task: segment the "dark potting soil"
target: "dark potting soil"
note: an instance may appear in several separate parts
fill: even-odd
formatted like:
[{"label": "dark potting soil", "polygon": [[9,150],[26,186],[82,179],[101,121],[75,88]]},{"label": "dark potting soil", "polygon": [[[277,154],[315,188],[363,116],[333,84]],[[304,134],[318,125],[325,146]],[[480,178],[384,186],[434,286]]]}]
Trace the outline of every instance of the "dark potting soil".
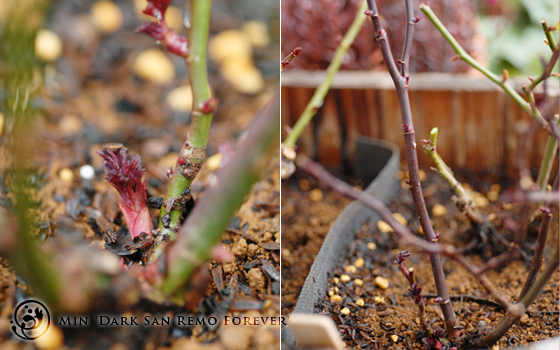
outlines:
[{"label": "dark potting soil", "polygon": [[[347,347],[355,349],[425,349],[421,339],[425,336],[417,314],[418,308],[407,294],[410,286],[394,261],[395,255],[403,249],[411,250],[412,256],[404,263],[407,268],[414,268],[423,295],[428,298],[426,313],[434,328],[443,325],[441,312],[438,306],[431,302],[436,292],[428,255],[420,251],[399,245],[393,232],[384,232],[383,225],[364,224],[330,276],[326,296],[315,307],[333,318]],[[452,194],[446,182],[436,174],[429,174],[423,184],[428,208],[432,214],[432,220],[436,232],[441,232],[440,241],[463,247],[472,246],[466,256],[474,265],[481,265],[491,257],[507,250],[497,239],[488,236],[481,236],[471,229],[470,223],[455,207],[450,199]],[[479,284],[475,278],[450,259],[443,258],[446,279],[455,312],[465,334],[477,328],[477,322],[482,321],[494,328],[504,315],[504,311]],[[555,273],[517,325],[513,326],[497,344],[498,348],[530,343],[559,335],[558,274]],[[527,272],[527,262],[533,255],[535,237],[529,235],[522,248],[529,258],[512,261],[506,266],[486,274],[499,291],[514,302],[523,287]],[[519,219],[521,207],[500,203],[496,195],[500,190],[496,184],[482,193],[474,192],[473,196],[482,212],[487,215],[503,238],[510,239],[512,234],[502,226],[505,218]],[[408,227],[414,232],[418,232],[419,224],[409,191],[403,181],[401,193],[388,205],[393,213],[399,213],[406,219]],[[558,244],[558,207],[554,212],[543,269],[552,247]]]},{"label": "dark potting soil", "polygon": [[315,258],[319,251],[323,241],[331,226],[350,200],[326,188],[314,179],[298,171],[290,180],[282,182],[282,210],[281,214],[282,232],[282,257],[281,261],[282,287],[282,314],[287,315],[292,311],[296,304],[299,294]]}]

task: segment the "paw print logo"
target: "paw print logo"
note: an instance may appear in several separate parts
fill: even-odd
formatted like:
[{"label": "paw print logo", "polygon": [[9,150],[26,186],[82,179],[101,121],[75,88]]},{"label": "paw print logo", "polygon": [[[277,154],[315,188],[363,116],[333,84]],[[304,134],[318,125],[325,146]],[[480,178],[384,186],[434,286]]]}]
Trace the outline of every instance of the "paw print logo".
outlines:
[{"label": "paw print logo", "polygon": [[35,300],[27,300],[17,305],[14,311],[13,318],[10,322],[12,325],[12,330],[17,337],[26,340],[31,340],[36,339],[44,335],[50,327],[50,315],[44,304]]}]

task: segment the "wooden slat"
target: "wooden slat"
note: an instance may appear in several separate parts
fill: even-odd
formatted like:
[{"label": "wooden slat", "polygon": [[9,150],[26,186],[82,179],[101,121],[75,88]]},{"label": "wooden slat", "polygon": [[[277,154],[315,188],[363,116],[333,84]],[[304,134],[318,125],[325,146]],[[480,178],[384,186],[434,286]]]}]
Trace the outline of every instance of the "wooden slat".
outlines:
[{"label": "wooden slat", "polygon": [[350,164],[354,164],[354,159],[356,144],[356,137],[358,134],[358,115],[356,106],[360,103],[359,100],[362,96],[355,90],[349,90],[346,89],[342,90],[337,90],[340,92],[339,97],[341,108],[339,111],[339,115],[340,123],[344,125],[344,129],[345,135],[343,144],[345,161]]},{"label": "wooden slat", "polygon": [[317,158],[320,163],[331,168],[337,168],[342,162],[342,144],[341,129],[338,120],[338,112],[334,94],[331,91],[326,97],[323,105],[321,109],[321,114],[317,116],[316,138],[317,150]]},{"label": "wooden slat", "polygon": [[[518,177],[517,160],[518,136],[516,132],[516,122],[520,120],[532,122],[525,112],[500,90],[484,79],[442,74],[414,75],[416,83],[410,85],[411,106],[416,130],[416,138],[421,166],[425,168],[433,165],[421,148],[421,139],[429,137],[430,130],[435,126],[439,127],[438,151],[450,167],[455,170],[467,167],[476,172],[484,171],[500,176],[505,174],[510,177]],[[355,154],[355,139],[358,134],[382,139],[395,143],[400,147],[403,159],[405,159],[401,117],[397,95],[391,82],[383,73],[355,72],[342,72],[329,93],[325,102],[311,126],[306,129],[299,142],[299,151],[314,156],[330,167],[351,163]],[[313,93],[313,89],[298,87],[293,77],[286,83],[283,75],[282,120],[293,125]],[[546,132],[540,130],[535,136],[528,150],[532,167],[538,168],[547,138]],[[558,91],[551,88],[552,104],[558,114]],[[308,86],[321,75],[314,74],[301,85]],[[374,82],[367,80],[373,76],[377,77]],[[356,84],[350,88],[353,79],[357,79]]]}]

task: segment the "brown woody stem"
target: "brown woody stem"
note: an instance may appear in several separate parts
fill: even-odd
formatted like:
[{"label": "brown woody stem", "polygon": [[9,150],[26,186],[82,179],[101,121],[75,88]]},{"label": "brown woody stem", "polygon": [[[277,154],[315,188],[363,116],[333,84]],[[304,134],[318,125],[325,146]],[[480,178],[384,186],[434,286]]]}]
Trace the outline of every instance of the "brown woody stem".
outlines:
[{"label": "brown woody stem", "polygon": [[[410,185],[415,204],[426,241],[430,242],[435,240],[435,234],[431,224],[424,198],[419,175],[418,157],[416,149],[415,134],[408,93],[408,84],[409,78],[406,67],[399,73],[391,51],[387,35],[381,23],[375,0],[367,0],[369,8],[368,13],[371,17],[376,35],[376,40],[380,47],[383,57],[395,86],[399,101],[402,119],[409,173]],[[430,254],[433,274],[438,294],[444,301],[449,300],[449,295],[445,280],[445,276],[439,254]],[[413,25],[416,21],[413,13],[411,0],[406,0],[406,12],[407,28],[403,51],[403,57],[406,61],[400,62],[407,67],[410,54],[410,47],[412,43]],[[460,332],[457,328],[459,324],[452,307],[451,303],[440,304],[444,317],[447,331],[451,338],[458,336]]]},{"label": "brown woody stem", "polygon": [[536,279],[542,264],[544,249],[548,235],[549,228],[552,215],[550,208],[544,207],[540,209],[542,212],[542,219],[537,242],[537,246],[532,260],[530,269],[524,286],[518,298],[519,301],[526,295],[528,291],[534,283]]}]

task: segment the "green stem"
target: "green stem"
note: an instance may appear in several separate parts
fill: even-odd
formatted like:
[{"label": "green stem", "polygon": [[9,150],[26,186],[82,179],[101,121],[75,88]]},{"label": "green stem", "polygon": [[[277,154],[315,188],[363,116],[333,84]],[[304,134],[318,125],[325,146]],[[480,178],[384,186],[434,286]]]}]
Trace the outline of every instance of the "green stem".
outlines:
[{"label": "green stem", "polygon": [[181,288],[195,269],[209,259],[213,248],[221,240],[223,233],[235,212],[242,203],[251,186],[257,181],[278,147],[280,127],[278,122],[279,112],[279,98],[275,97],[273,101],[260,113],[247,135],[239,145],[233,158],[222,168],[216,174],[215,185],[211,186],[197,205],[183,226],[175,243],[169,249],[167,259],[168,273],[160,287],[163,292],[168,295],[173,293]]},{"label": "green stem", "polygon": [[[546,143],[545,151],[540,167],[539,172],[536,183],[539,190],[545,190],[549,180],[549,178],[554,161],[556,153],[558,146],[558,142],[557,138],[553,135],[548,135],[547,145]],[[560,125],[560,118],[557,118],[556,121],[557,125]]]},{"label": "green stem", "polygon": [[558,50],[558,46],[554,37],[551,30],[549,30],[549,27],[546,21],[547,20],[542,20],[541,23],[544,32],[546,36],[547,40],[549,46],[553,52]]},{"label": "green stem", "polygon": [[458,208],[468,216],[470,220],[480,225],[485,221],[481,215],[477,211],[474,202],[469,194],[455,177],[451,170],[437,152],[437,142],[438,128],[436,127],[431,130],[429,142],[424,145],[424,150],[430,157],[434,163],[438,172],[449,184],[451,188],[457,196],[457,200],[456,204]]},{"label": "green stem", "polygon": [[364,0],[358,10],[354,20],[348,31],[341,42],[336,51],[332,61],[327,69],[326,77],[316,90],[310,101],[294,126],[282,144],[283,148],[293,148],[305,128],[309,123],[323,103],[325,97],[331,86],[335,76],[341,65],[343,58],[360,31],[367,17],[364,14],[367,8],[366,2]]},{"label": "green stem", "polygon": [[522,109],[541,124],[545,128],[548,126],[538,109],[532,107],[528,102],[524,100],[522,96],[501,77],[495,74],[480,64],[466,52],[435,14],[428,5],[421,4],[420,9],[441,33],[457,53],[458,57],[474,68],[479,71],[503,89],[505,93],[509,95]]},{"label": "green stem", "polygon": [[[159,228],[164,234],[168,234],[171,239],[175,239],[177,230],[179,229],[182,209],[178,208],[169,210],[168,204],[180,200],[184,191],[189,188],[201,167],[204,160],[206,146],[208,139],[214,106],[209,107],[211,100],[209,93],[207,70],[207,50],[212,0],[191,0],[191,21],[192,25],[189,35],[189,56],[186,60],[193,97],[193,105],[192,120],[187,139],[180,152],[160,213]],[[168,227],[164,226],[162,219],[166,214],[170,214],[170,223]],[[183,157],[184,164],[179,163]]]}]

